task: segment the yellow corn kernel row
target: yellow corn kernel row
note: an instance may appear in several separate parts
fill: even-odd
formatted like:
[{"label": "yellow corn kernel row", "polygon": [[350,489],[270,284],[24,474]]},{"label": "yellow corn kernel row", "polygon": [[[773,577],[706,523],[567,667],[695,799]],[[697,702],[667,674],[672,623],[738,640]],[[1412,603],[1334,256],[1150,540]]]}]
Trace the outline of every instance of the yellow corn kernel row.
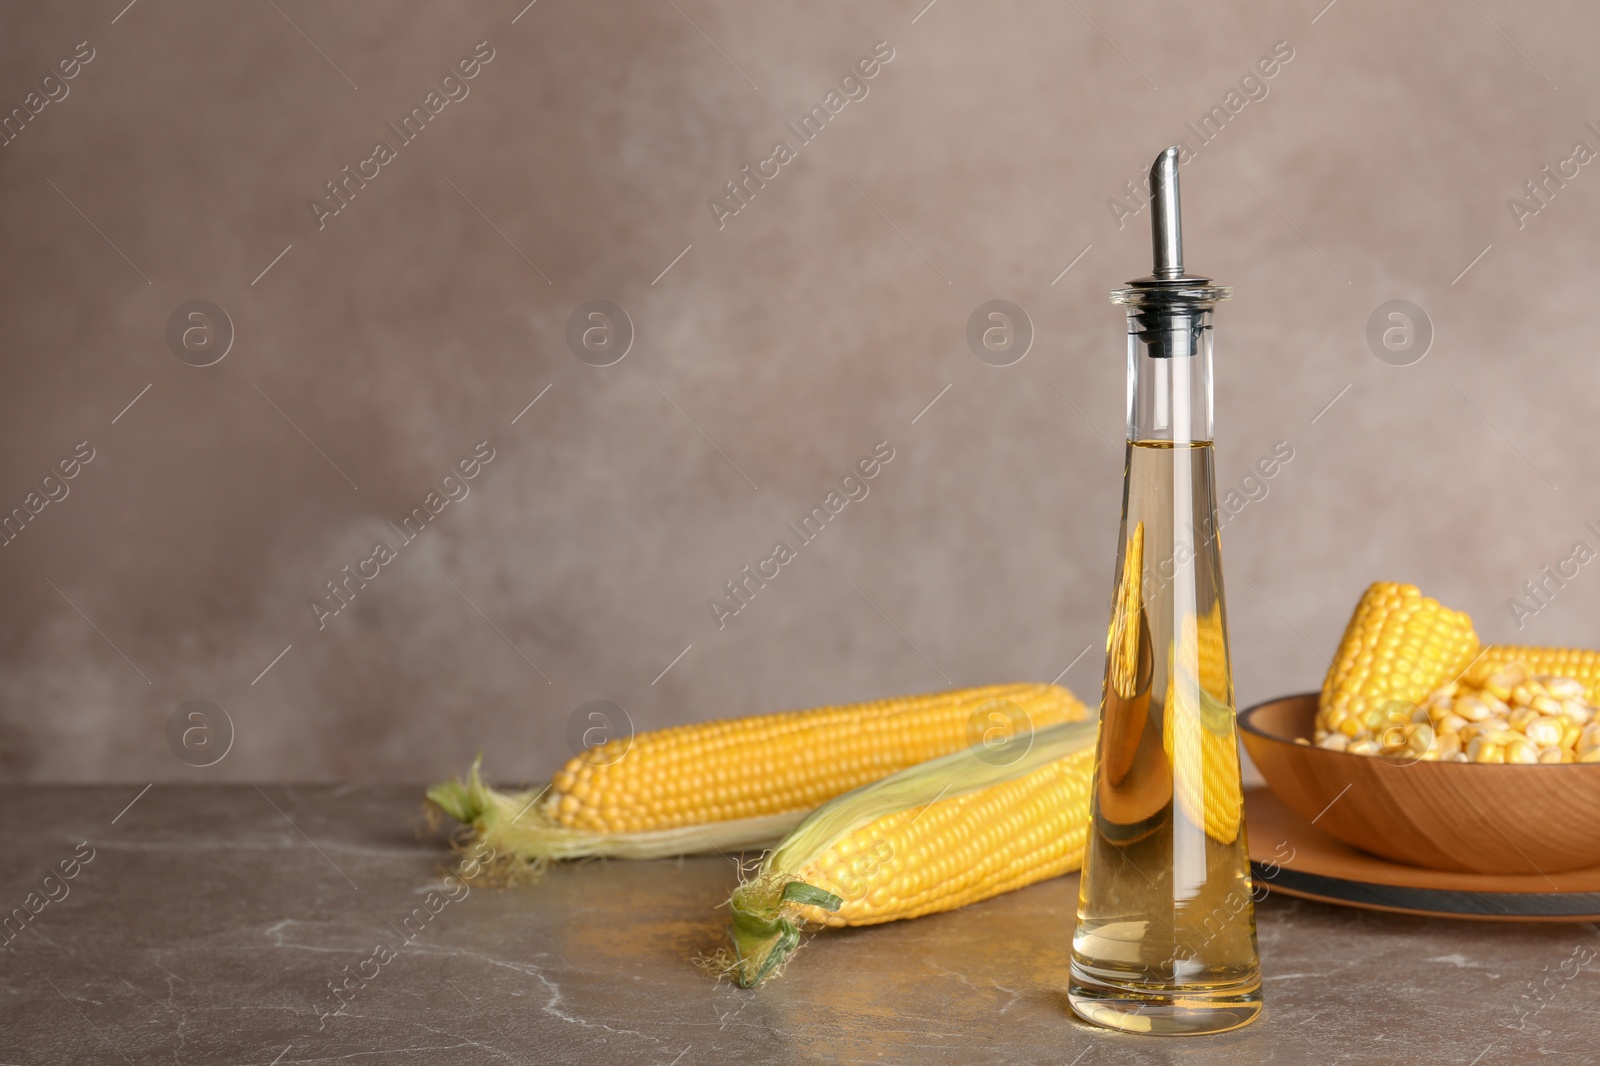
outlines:
[{"label": "yellow corn kernel row", "polygon": [[1222,617],[1222,602],[1219,596],[1205,615],[1197,619],[1197,645],[1198,675],[1201,686],[1218,702],[1233,707],[1233,691],[1231,677],[1231,662],[1228,652]]},{"label": "yellow corn kernel row", "polygon": [[1340,732],[1351,740],[1387,727],[1385,705],[1397,700],[1415,705],[1440,686],[1458,677],[1479,654],[1480,644],[1468,615],[1448,609],[1410,584],[1374,583],[1362,596],[1341,641],[1322,691],[1316,721],[1318,734]]},{"label": "yellow corn kernel row", "polygon": [[953,909],[1079,868],[1086,842],[1097,723],[1083,720],[1034,732],[1026,751],[1006,754],[1000,762],[981,749],[970,748],[912,768],[839,797],[820,807],[765,857],[759,870],[732,892],[729,949],[704,962],[710,971],[752,988],[777,972],[799,943],[800,930],[808,923],[827,926],[870,925]]},{"label": "yellow corn kernel row", "polygon": [[984,741],[990,730],[1023,731],[1086,718],[1088,711],[1069,691],[1056,685],[1018,683],[685,725],[613,740],[570,760],[554,777],[540,810],[553,824],[596,832],[643,832],[809,810],[839,794],[917,764]]},{"label": "yellow corn kernel row", "polygon": [[1238,837],[1242,815],[1242,781],[1231,695],[1231,679],[1219,599],[1205,617],[1185,619],[1174,648],[1165,705],[1163,743],[1172,768],[1175,798],[1186,817],[1220,843],[1231,843]]},{"label": "yellow corn kernel row", "polygon": [[1242,776],[1232,710],[1205,700],[1203,706],[1192,708],[1184,704],[1168,703],[1165,736],[1177,804],[1190,822],[1203,826],[1206,833],[1220,843],[1231,844],[1239,835],[1243,811]]}]

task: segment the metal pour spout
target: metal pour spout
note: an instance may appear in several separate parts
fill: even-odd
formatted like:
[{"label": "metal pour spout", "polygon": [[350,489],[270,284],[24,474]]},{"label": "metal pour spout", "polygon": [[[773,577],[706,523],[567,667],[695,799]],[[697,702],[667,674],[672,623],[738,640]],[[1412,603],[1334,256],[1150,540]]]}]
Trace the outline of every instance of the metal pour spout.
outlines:
[{"label": "metal pour spout", "polygon": [[1184,275],[1177,147],[1168,147],[1157,157],[1149,172],[1152,209],[1153,277],[1162,280],[1176,280]]},{"label": "metal pour spout", "polygon": [[1149,172],[1153,264],[1152,275],[1129,282],[1127,288],[1113,292],[1112,299],[1129,307],[1129,332],[1139,338],[1147,357],[1162,359],[1194,357],[1210,327],[1210,312],[1215,303],[1232,295],[1229,287],[1213,285],[1210,278],[1187,274],[1183,262],[1181,211],[1179,189],[1179,148],[1170,146],[1158,155]]}]

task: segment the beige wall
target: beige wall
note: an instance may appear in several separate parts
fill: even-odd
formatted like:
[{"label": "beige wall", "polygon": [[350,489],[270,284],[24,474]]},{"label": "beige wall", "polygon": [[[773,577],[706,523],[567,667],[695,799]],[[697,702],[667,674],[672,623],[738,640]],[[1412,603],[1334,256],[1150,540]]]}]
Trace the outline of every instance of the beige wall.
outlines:
[{"label": "beige wall", "polygon": [[[1519,632],[1505,601],[1600,525],[1592,431],[1600,373],[1591,325],[1600,168],[1585,166],[1519,229],[1506,200],[1582,141],[1600,150],[1600,10],[1580,3],[1335,3],[1209,5],[964,3],[786,4],[539,1],[441,5],[95,3],[0,11],[0,107],[15,108],[83,40],[94,55],[0,154],[0,507],[20,506],[79,441],[95,456],[0,554],[0,772],[9,779],[130,781],[440,777],[482,751],[498,778],[536,777],[566,757],[568,716],[587,699],[615,700],[639,727],[995,680],[1051,678],[1089,646],[1065,682],[1097,696],[1119,499],[1124,348],[1108,289],[1149,269],[1145,214],[1119,228],[1108,200],[1282,40],[1294,54],[1182,172],[1190,265],[1238,289],[1216,318],[1219,477],[1235,483],[1282,439],[1295,456],[1224,532],[1240,702],[1316,687],[1354,599],[1371,579],[1408,579],[1475,615],[1484,637],[1600,645],[1600,567],[1587,567]],[[882,440],[895,456],[821,536],[719,631],[706,603]],[[705,202],[778,140],[881,40],[894,58],[739,214],[719,225]],[[494,458],[323,630],[308,604],[483,441]],[[307,201],[354,165],[480,41],[494,58],[321,229]],[[1003,369],[979,362],[963,339],[970,312],[991,298],[1019,303],[1037,331],[1027,358]],[[625,360],[606,368],[581,363],[564,341],[573,308],[602,297],[626,308],[637,334]],[[192,298],[224,307],[237,336],[223,361],[202,369],[176,359],[163,335],[169,314]],[[226,707],[237,736],[224,760],[193,770],[168,750],[168,718],[192,698]],[[1368,350],[1367,317],[1395,298],[1424,307],[1436,337],[1421,363],[1392,367]]]}]

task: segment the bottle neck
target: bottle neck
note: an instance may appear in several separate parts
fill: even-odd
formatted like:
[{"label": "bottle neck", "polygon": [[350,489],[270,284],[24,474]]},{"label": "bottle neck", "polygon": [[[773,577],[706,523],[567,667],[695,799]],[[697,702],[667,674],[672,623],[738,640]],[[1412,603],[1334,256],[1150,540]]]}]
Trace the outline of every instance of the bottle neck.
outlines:
[{"label": "bottle neck", "polygon": [[1128,306],[1128,388],[1127,433],[1129,441],[1163,441],[1177,443],[1208,443],[1213,440],[1212,315],[1211,307],[1194,307],[1175,313],[1170,309],[1151,310]]}]

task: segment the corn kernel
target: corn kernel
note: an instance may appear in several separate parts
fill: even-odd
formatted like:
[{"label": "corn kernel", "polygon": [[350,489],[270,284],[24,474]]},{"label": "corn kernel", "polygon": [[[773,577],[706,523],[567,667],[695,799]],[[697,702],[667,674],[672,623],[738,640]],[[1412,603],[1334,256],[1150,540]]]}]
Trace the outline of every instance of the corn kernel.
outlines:
[{"label": "corn kernel", "polygon": [[1556,721],[1545,717],[1526,725],[1523,730],[1529,741],[1543,748],[1555,749],[1559,748],[1563,733],[1562,726]]},{"label": "corn kernel", "polygon": [[1584,696],[1584,685],[1575,679],[1566,677],[1553,677],[1547,681],[1545,687],[1550,696],[1556,699],[1564,701],[1575,699]]},{"label": "corn kernel", "polygon": [[1477,737],[1469,745],[1467,751],[1468,759],[1475,763],[1501,763],[1505,762],[1504,752],[1499,745],[1483,737]]},{"label": "corn kernel", "polygon": [[1535,745],[1526,740],[1517,740],[1511,742],[1504,747],[1504,761],[1509,764],[1536,764],[1539,760],[1539,751]]}]

